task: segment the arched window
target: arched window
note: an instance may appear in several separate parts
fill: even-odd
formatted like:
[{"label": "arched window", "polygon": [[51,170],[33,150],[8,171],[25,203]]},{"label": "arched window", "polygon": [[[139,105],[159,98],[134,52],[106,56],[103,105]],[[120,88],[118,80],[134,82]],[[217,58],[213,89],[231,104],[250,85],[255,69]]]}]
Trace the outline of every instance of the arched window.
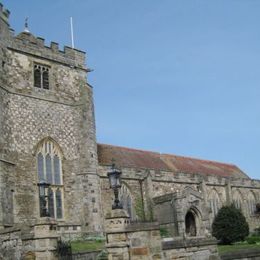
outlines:
[{"label": "arched window", "polygon": [[237,190],[235,190],[233,194],[233,202],[236,208],[242,210],[242,197],[239,191]]},{"label": "arched window", "polygon": [[49,89],[49,75],[48,68],[43,68],[42,77],[42,87],[45,89]]},{"label": "arched window", "polygon": [[37,65],[34,70],[34,87],[41,88],[41,72],[39,68],[37,68]]},{"label": "arched window", "polygon": [[254,193],[251,190],[248,194],[247,199],[248,208],[248,212],[249,216],[251,216],[255,214],[256,210],[256,201]]},{"label": "arched window", "polygon": [[219,196],[216,190],[214,189],[213,189],[210,194],[209,197],[209,206],[210,206],[213,218],[214,219],[218,212],[221,207],[221,201]]},{"label": "arched window", "polygon": [[120,202],[121,202],[123,207],[127,212],[128,213],[130,218],[133,219],[134,217],[134,212],[132,204],[132,196],[130,192],[130,191],[127,186],[123,183],[120,189],[119,194]]},{"label": "arched window", "polygon": [[34,67],[34,87],[46,89],[49,89],[49,67],[37,64],[35,64]]},{"label": "arched window", "polygon": [[58,145],[53,141],[49,138],[45,138],[38,146],[37,153],[37,165],[39,193],[40,217],[49,216],[58,219],[63,219],[63,193],[62,170],[62,153]]}]

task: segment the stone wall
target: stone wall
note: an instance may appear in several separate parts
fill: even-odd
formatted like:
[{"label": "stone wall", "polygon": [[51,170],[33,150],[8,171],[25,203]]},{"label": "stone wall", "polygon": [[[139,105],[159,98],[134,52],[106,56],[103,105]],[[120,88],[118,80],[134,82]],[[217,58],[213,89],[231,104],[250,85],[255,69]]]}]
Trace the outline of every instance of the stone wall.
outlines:
[{"label": "stone wall", "polygon": [[7,260],[33,259],[57,260],[57,251],[56,253],[57,246],[58,236],[56,232],[56,225],[48,220],[46,223],[45,220],[36,224],[34,227],[25,225],[21,227],[11,228],[7,228],[3,230],[0,230],[0,259]]},{"label": "stone wall", "polygon": [[220,259],[219,257],[215,239],[209,238],[199,238],[189,239],[177,238],[171,241],[163,242],[162,246],[165,259],[182,259],[203,260],[216,260]]},{"label": "stone wall", "polygon": [[111,260],[119,259],[126,260],[133,259],[131,260],[150,259],[163,259],[162,255],[161,238],[158,223],[152,223],[154,222],[146,223],[131,223],[127,214],[124,210],[117,209],[112,211],[110,215],[106,217],[105,224],[105,228],[107,241],[106,246],[108,253],[108,259]]},{"label": "stone wall", "polygon": [[93,251],[91,252],[83,252],[73,253],[72,255],[72,259],[75,260],[96,260],[100,258],[97,258],[101,255],[102,251]]},{"label": "stone wall", "polygon": [[22,244],[21,233],[21,229],[15,228],[17,229],[11,229],[3,231],[0,231],[1,250],[0,251],[0,259],[7,259],[5,260],[12,259],[21,259],[23,249]]},{"label": "stone wall", "polygon": [[129,221],[125,211],[116,209],[112,211],[110,216],[107,217],[105,226],[106,230],[107,242],[106,246],[108,251],[108,259],[111,260],[120,259],[125,260],[134,259],[138,260],[143,259],[143,260],[162,259],[182,259],[205,260],[218,260],[219,258],[217,247],[217,242],[214,238],[202,236],[194,238],[176,237],[170,240],[162,241],[160,234],[158,223],[153,222],[133,223]]},{"label": "stone wall", "polygon": [[229,252],[222,254],[221,255],[221,260],[256,260],[260,259],[260,249],[243,249],[245,250],[240,250],[237,252]]},{"label": "stone wall", "polygon": [[[214,190],[219,196],[219,201],[218,210],[222,205],[231,204],[235,200],[234,191],[239,190],[242,199],[241,202],[241,209],[249,224],[251,231],[260,226],[260,218],[254,213],[249,213],[249,200],[248,195],[251,191],[255,197],[255,204],[260,201],[260,181],[240,178],[228,178],[213,176],[194,174],[175,173],[162,171],[157,171],[145,169],[129,168],[122,168],[122,181],[127,184],[132,195],[133,199],[133,208],[136,208],[136,203],[140,203],[140,198],[142,199],[146,215],[146,219],[150,219],[150,208],[154,208],[154,204],[150,200],[155,197],[176,192],[181,193],[188,187],[198,191],[201,193],[207,209],[210,225],[213,221],[214,215],[210,206],[210,200],[214,198],[212,191]],[[102,207],[105,213],[110,212],[113,199],[113,195],[109,187],[106,175],[109,168],[108,166],[99,166],[98,172],[101,177],[102,201]],[[167,215],[165,211],[161,216],[162,218],[166,218],[165,223],[171,218],[171,209],[169,209]],[[155,218],[155,212],[153,212],[152,217]],[[172,232],[176,232],[173,229]]]}]

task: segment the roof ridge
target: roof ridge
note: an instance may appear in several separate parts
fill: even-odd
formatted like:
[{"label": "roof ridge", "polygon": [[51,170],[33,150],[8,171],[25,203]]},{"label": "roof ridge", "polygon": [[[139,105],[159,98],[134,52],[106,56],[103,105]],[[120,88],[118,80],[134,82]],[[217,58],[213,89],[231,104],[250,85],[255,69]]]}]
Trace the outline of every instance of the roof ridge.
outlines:
[{"label": "roof ridge", "polygon": [[175,156],[181,158],[190,159],[199,161],[203,162],[214,163],[225,165],[236,167],[237,167],[237,165],[230,163],[220,162],[215,160],[205,159],[198,158],[189,156],[176,155],[172,154],[164,153],[160,155],[162,155],[162,156],[166,155],[167,156]]}]

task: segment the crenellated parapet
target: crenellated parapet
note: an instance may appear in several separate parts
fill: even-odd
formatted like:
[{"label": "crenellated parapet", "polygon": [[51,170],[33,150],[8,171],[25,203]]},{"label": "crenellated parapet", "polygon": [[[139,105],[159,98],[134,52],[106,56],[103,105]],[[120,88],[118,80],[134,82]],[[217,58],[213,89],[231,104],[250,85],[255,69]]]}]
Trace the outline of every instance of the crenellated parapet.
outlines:
[{"label": "crenellated parapet", "polygon": [[0,5],[0,18],[4,21],[5,21],[6,24],[10,24],[9,23],[8,19],[9,21],[10,12],[7,8],[6,10],[1,2]]},{"label": "crenellated parapet", "polygon": [[13,33],[13,31],[9,26],[9,21],[10,11],[4,7],[2,3],[0,3],[0,48],[6,42],[8,38],[10,38]]},{"label": "crenellated parapet", "polygon": [[[260,180],[253,179],[247,178],[242,178],[226,177],[213,175],[203,175],[199,173],[195,173],[191,174],[192,173],[177,172],[165,171],[161,171],[150,169],[142,169],[127,167],[122,167],[122,178],[125,179],[139,180],[143,180],[149,175],[153,182],[160,183],[175,184],[173,183],[186,184],[190,184],[199,185],[202,181],[211,186],[226,186],[228,182],[231,187],[236,187],[253,188],[260,189]],[[106,176],[109,166],[100,166],[99,171],[100,177],[104,178],[108,177]]]},{"label": "crenellated parapet", "polygon": [[44,39],[40,37],[36,37],[31,33],[27,31],[21,32],[20,34],[16,35],[9,25],[9,18],[10,14],[9,10],[4,8],[3,4],[0,3],[0,45],[4,44],[8,48],[12,50],[39,58],[48,60],[68,66],[72,68],[77,68],[85,70],[86,72],[88,71],[85,65],[85,60],[86,56],[84,51],[79,50],[66,46],[63,47],[63,50],[60,49],[59,44],[55,42],[51,42],[50,45],[46,45]]},{"label": "crenellated parapet", "polygon": [[59,63],[69,66],[73,68],[78,68],[83,69],[87,71],[85,64],[85,52],[80,50],[74,49],[67,46],[64,46],[63,50],[60,50],[59,44],[55,42],[51,42],[49,46],[45,44],[45,40],[40,37],[36,37],[32,34],[27,32],[22,32],[13,38],[10,42],[8,47],[12,50],[29,55],[34,56],[38,58],[45,59]]}]

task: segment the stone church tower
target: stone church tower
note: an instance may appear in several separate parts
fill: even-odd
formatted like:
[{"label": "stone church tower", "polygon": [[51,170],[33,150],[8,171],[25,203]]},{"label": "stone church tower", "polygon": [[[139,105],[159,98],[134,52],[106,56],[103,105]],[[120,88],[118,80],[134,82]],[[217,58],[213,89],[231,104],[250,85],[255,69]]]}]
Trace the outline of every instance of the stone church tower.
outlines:
[{"label": "stone church tower", "polygon": [[36,38],[26,27],[25,31],[15,36],[9,26],[8,21],[9,12],[0,4],[0,227],[12,226],[18,223],[34,224],[48,211],[48,215],[56,219],[65,230],[73,230],[97,233],[101,231],[100,187],[97,172],[97,157],[94,112],[92,92],[92,87],[85,81],[88,70],[85,65],[85,53],[81,51],[67,47],[61,52],[57,43],[52,42],[50,46],[45,46],[43,38]]}]

